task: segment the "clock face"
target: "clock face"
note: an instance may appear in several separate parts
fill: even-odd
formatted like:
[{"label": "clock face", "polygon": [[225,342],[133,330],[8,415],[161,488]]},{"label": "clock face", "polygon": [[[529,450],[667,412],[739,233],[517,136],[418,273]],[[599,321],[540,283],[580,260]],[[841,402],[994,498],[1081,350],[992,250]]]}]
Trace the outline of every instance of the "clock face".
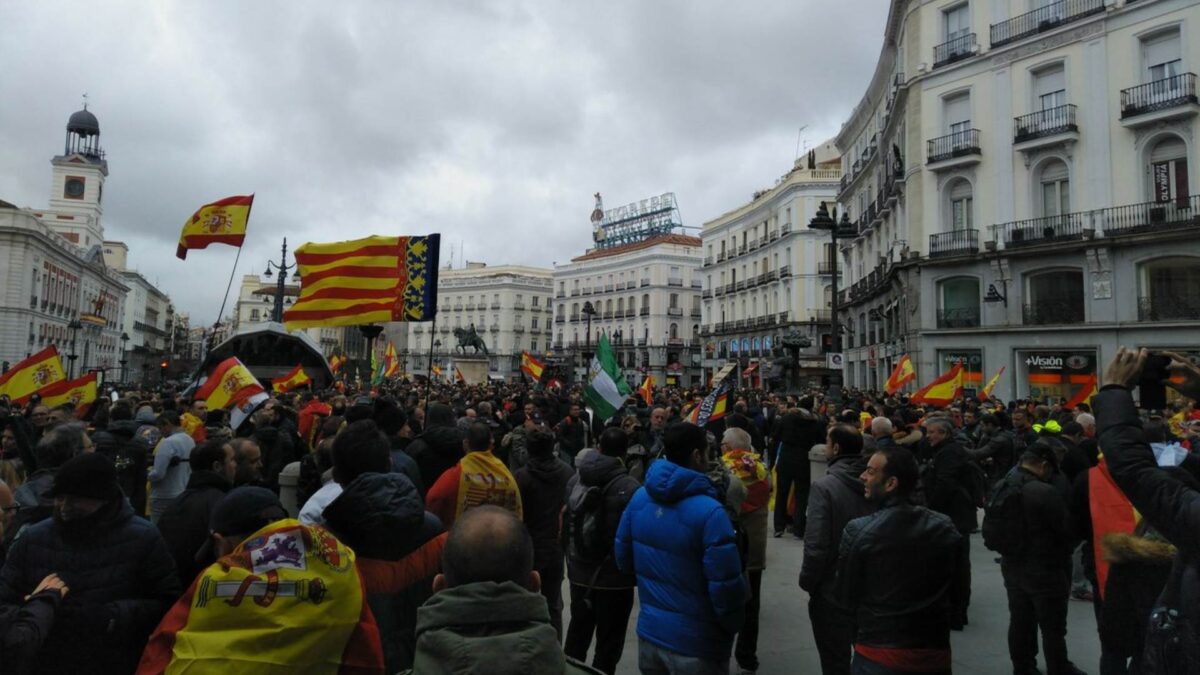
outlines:
[{"label": "clock face", "polygon": [[69,177],[65,183],[65,193],[68,198],[82,198],[84,192],[85,184],[83,178]]}]

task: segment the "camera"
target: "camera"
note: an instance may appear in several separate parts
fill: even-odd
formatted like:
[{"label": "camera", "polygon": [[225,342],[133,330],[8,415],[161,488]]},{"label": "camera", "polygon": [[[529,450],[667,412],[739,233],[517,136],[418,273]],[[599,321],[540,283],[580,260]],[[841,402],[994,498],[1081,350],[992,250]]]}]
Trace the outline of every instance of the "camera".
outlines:
[{"label": "camera", "polygon": [[1142,409],[1161,410],[1166,409],[1166,388],[1165,383],[1169,377],[1168,368],[1171,362],[1171,358],[1160,353],[1152,353],[1148,355],[1141,377],[1138,382],[1139,404]]}]

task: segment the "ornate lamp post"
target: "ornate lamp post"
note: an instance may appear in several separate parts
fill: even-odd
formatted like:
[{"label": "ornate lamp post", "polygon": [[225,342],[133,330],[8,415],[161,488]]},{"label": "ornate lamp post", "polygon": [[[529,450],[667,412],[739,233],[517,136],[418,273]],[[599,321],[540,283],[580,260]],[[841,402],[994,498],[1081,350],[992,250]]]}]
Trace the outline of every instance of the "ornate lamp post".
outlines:
[{"label": "ornate lamp post", "polygon": [[[831,327],[832,351],[840,355],[842,349],[842,343],[838,312],[839,299],[838,284],[838,256],[837,239],[852,238],[857,235],[856,229],[849,219],[848,213],[843,212],[841,220],[837,220],[836,205],[831,214],[825,202],[821,202],[816,214],[809,223],[810,229],[829,231],[832,248],[831,258],[832,278]],[[843,382],[841,370],[834,369],[830,376],[830,387],[827,395],[833,402],[840,402]]]},{"label": "ornate lamp post", "polygon": [[126,383],[127,348],[127,344],[130,338],[127,334],[123,332],[120,337],[120,339],[122,346],[121,356],[119,363],[121,370],[120,380],[122,385]]},{"label": "ornate lamp post", "polygon": [[[287,273],[298,266],[294,263],[290,265],[286,263],[287,246],[285,237],[282,245],[280,262],[268,261],[268,266],[264,274],[269,280],[273,275],[273,269],[279,271],[272,315],[272,322],[283,323],[284,300],[286,277]],[[300,277],[298,270],[294,273],[293,279],[298,281]]]},{"label": "ornate lamp post", "polygon": [[82,327],[81,323],[77,318],[70,321],[67,327],[70,331],[70,346],[71,350],[68,358],[70,362],[69,373],[69,379],[74,379],[75,375],[75,363],[78,357],[76,350],[76,337],[77,333]]}]

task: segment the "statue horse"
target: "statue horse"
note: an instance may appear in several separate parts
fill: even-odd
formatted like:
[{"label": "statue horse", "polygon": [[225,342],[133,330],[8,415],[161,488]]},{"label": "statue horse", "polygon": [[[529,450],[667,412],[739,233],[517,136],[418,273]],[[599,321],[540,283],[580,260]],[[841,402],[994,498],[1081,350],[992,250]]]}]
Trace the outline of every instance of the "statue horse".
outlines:
[{"label": "statue horse", "polygon": [[474,354],[479,354],[481,350],[485,356],[489,354],[487,347],[484,341],[473,328],[468,329],[464,329],[460,327],[454,327],[453,333],[457,340],[457,344],[455,348],[465,354],[468,347],[474,347]]}]

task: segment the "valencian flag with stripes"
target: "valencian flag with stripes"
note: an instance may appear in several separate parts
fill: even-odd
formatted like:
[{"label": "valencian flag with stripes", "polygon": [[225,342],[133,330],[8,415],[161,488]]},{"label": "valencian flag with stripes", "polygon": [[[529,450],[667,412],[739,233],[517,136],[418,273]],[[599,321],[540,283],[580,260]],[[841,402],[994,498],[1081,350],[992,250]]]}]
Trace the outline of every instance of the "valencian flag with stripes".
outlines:
[{"label": "valencian flag with stripes", "polygon": [[177,250],[177,258],[186,259],[187,251],[195,249],[205,249],[211,244],[218,243],[241,247],[244,240],[254,195],[228,197],[200,207],[184,225],[181,232]]},{"label": "valencian flag with stripes", "polygon": [[310,383],[311,379],[305,371],[302,365],[298,365],[283,376],[272,380],[272,387],[275,392],[284,393],[304,386]]},{"label": "valencian flag with stripes", "polygon": [[41,403],[51,408],[65,404],[70,404],[75,408],[74,413],[77,418],[82,418],[97,398],[97,374],[93,372],[74,380],[62,380],[43,388],[38,392],[42,399]]},{"label": "valencian flag with stripes", "polygon": [[357,240],[322,244],[307,243],[298,249],[295,255],[302,281],[299,298],[284,314],[284,322],[288,329],[328,326],[348,326],[375,323],[406,321],[419,322],[432,320],[436,313],[437,272],[440,234],[426,236],[372,237]]},{"label": "valencian flag with stripes", "polygon": [[230,357],[217,366],[205,382],[195,393],[194,399],[205,400],[209,409],[223,409],[238,404],[254,395],[264,393],[264,389],[258,381],[240,361],[237,357]]},{"label": "valencian flag with stripes", "polygon": [[539,382],[544,371],[544,364],[527,352],[523,351],[521,357],[521,361],[520,370],[524,373],[535,383]]},{"label": "valencian flag with stripes", "polygon": [[14,405],[22,405],[35,393],[47,386],[66,379],[65,371],[56,348],[52,345],[13,365],[8,372],[0,376],[0,395],[8,397]]}]

